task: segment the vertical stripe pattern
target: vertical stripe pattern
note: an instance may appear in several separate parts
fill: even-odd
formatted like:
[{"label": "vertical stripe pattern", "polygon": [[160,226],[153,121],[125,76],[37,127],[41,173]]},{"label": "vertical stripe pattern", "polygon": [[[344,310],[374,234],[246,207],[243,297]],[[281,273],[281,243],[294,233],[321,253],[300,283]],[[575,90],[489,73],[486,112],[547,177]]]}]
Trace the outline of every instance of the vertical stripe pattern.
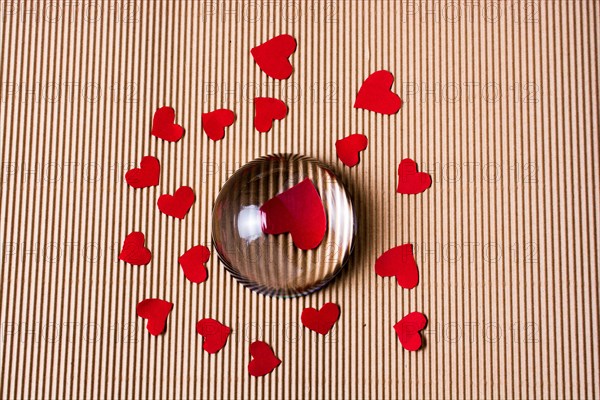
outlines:
[{"label": "vertical stripe pattern", "polygon": [[[599,68],[600,4],[597,0],[447,1],[372,0],[178,1],[106,1],[0,0],[0,242],[0,397],[7,398],[596,398],[600,397],[600,330],[598,281],[600,218]],[[254,158],[274,153],[296,153],[313,157],[336,169],[352,194],[357,220],[355,249],[346,268],[329,286],[309,296],[289,299],[266,297],[244,288],[222,267],[214,251],[208,264],[209,280],[199,286],[185,280],[177,257],[196,244],[211,246],[212,205],[225,181],[234,171]],[[362,80],[378,69],[389,69],[396,78],[393,88],[405,101],[398,115],[386,116],[352,108]],[[250,57],[250,49],[283,32],[298,39],[292,78],[279,82],[264,75]],[[420,284],[410,292],[374,274],[374,259],[391,246],[413,242],[420,271]],[[164,336],[151,337],[134,311],[137,302],[152,296],[174,302]],[[403,351],[391,326],[410,311],[422,311],[429,319],[422,351]],[[419,196],[396,195],[397,164],[408,156],[433,177],[433,187]],[[289,115],[265,135],[253,130],[253,97],[277,97],[288,103]],[[226,348],[214,356],[204,352],[194,324],[203,317],[212,317],[234,328]],[[337,302],[343,312],[332,333],[324,337],[301,327],[302,309]],[[186,184],[195,189],[197,202],[182,222],[158,213],[156,199]],[[266,340],[283,362],[272,374],[256,380],[247,374],[250,341]],[[171,105],[186,133],[179,143],[166,143],[150,135],[153,112],[162,105]],[[123,238],[134,229],[144,232],[153,255],[151,265],[137,268],[117,260]],[[122,178],[146,154],[161,159],[160,186],[133,191]],[[346,168],[336,159],[335,140],[353,133],[367,134],[370,143],[357,168]],[[238,117],[223,141],[212,142],[202,131],[200,114],[219,108],[233,109]]]}]

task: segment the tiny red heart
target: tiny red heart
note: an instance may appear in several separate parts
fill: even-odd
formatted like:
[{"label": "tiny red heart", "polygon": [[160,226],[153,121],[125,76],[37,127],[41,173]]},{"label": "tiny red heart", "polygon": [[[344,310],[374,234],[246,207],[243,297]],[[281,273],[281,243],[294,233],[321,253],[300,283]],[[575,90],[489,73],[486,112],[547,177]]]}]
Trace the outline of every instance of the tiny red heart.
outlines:
[{"label": "tiny red heart", "polygon": [[417,164],[411,159],[407,158],[402,160],[398,167],[398,181],[397,192],[403,194],[418,194],[423,192],[431,186],[432,180],[430,174],[423,172],[417,172]]},{"label": "tiny red heart", "polygon": [[224,136],[225,132],[225,128],[231,126],[235,120],[235,116],[234,112],[228,109],[219,109],[214,111],[202,114],[202,126],[204,131],[208,136],[211,139],[215,141],[221,140]]},{"label": "tiny red heart", "polygon": [[304,309],[301,315],[301,320],[304,326],[320,334],[325,335],[330,331],[339,318],[340,314],[340,309],[337,304],[329,302],[323,305],[318,311],[314,308],[309,307]]},{"label": "tiny red heart", "polygon": [[160,299],[153,298],[149,299],[146,299],[138,303],[136,309],[137,315],[142,318],[147,320],[147,329],[150,334],[156,336],[162,333],[165,328],[167,318],[173,307],[173,303]]},{"label": "tiny red heart", "polygon": [[127,263],[134,265],[147,265],[151,259],[151,253],[148,248],[144,247],[145,237],[143,233],[139,232],[132,232],[126,236],[119,255],[119,259]]},{"label": "tiny red heart", "polygon": [[215,354],[224,347],[231,332],[232,329],[211,318],[205,318],[197,322],[196,328],[197,332],[204,338],[203,343],[203,349],[210,354]]},{"label": "tiny red heart", "polygon": [[394,81],[394,75],[390,72],[385,70],[381,70],[373,73],[364,81],[357,95],[354,107],[368,110],[383,114],[389,115],[397,113],[401,106],[402,102],[399,96],[391,91],[391,87]]},{"label": "tiny red heart", "polygon": [[418,269],[414,257],[412,244],[405,244],[393,248],[385,252],[376,260],[375,267],[376,274],[383,277],[395,276],[399,285],[406,289],[412,289],[417,285],[419,277]]},{"label": "tiny red heart", "polygon": [[404,317],[397,323],[394,326],[396,333],[403,347],[409,351],[415,351],[421,348],[422,344],[422,339],[419,332],[425,328],[427,324],[427,319],[421,312],[412,312]]},{"label": "tiny red heart", "polygon": [[262,133],[268,132],[272,128],[273,120],[282,120],[286,115],[288,110],[286,105],[283,101],[273,98],[256,97],[254,100],[255,112],[254,121],[254,125],[257,130]]},{"label": "tiny red heart", "polygon": [[164,194],[159,197],[157,204],[160,211],[165,214],[179,219],[183,219],[190,209],[194,202],[195,198],[193,190],[187,186],[182,186],[176,191],[174,195]]},{"label": "tiny red heart", "polygon": [[135,188],[144,188],[159,185],[160,169],[160,164],[158,159],[152,156],[144,156],[140,163],[140,168],[134,168],[128,171],[125,175],[126,182],[131,186]]},{"label": "tiny red heart", "polygon": [[272,349],[267,343],[260,341],[256,341],[250,344],[250,353],[253,358],[248,365],[248,370],[251,375],[256,377],[263,376],[273,371],[278,366],[281,364],[281,360],[276,357]]},{"label": "tiny red heart", "polygon": [[359,153],[367,148],[368,140],[366,136],[361,134],[354,134],[345,138],[337,140],[335,145],[338,158],[348,167],[352,167],[358,164],[360,160]]},{"label": "tiny red heart", "polygon": [[273,234],[290,233],[294,244],[302,250],[308,250],[317,247],[323,239],[327,228],[327,222],[325,210],[320,195],[309,177],[299,183],[274,197],[263,204],[260,208],[262,214],[262,231],[266,234]]},{"label": "tiny red heart", "polygon": [[190,282],[199,283],[204,282],[207,278],[207,270],[204,264],[210,259],[210,250],[206,247],[202,245],[197,245],[188,250],[182,255],[179,258],[179,262],[183,270],[185,276]]},{"label": "tiny red heart", "polygon": [[164,106],[155,111],[153,119],[151,134],[156,137],[171,142],[176,142],[184,135],[184,129],[179,125],[175,124],[175,112],[173,108],[166,106]]},{"label": "tiny red heart", "polygon": [[286,79],[292,74],[293,68],[288,59],[294,52],[297,46],[296,41],[293,37],[287,34],[283,34],[273,38],[262,44],[251,49],[251,53],[255,61],[263,72],[272,78],[281,80]]}]

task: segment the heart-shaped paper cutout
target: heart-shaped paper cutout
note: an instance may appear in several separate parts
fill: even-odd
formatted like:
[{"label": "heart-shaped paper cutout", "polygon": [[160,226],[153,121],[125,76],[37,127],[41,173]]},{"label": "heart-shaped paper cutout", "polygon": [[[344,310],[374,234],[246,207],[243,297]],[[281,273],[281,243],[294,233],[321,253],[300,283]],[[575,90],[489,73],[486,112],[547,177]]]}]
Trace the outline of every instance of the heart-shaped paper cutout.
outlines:
[{"label": "heart-shaped paper cutout", "polygon": [[352,167],[358,164],[360,160],[359,153],[367,148],[368,140],[366,136],[361,134],[353,134],[345,138],[337,140],[335,145],[338,158],[348,167]]},{"label": "heart-shaped paper cutout", "polygon": [[254,121],[254,125],[257,130],[262,133],[268,132],[272,128],[273,120],[282,120],[287,114],[288,109],[285,103],[279,99],[262,97],[256,97],[254,100],[255,112]]},{"label": "heart-shaped paper cutout", "polygon": [[286,79],[292,74],[293,68],[288,59],[291,54],[296,50],[296,40],[291,36],[287,34],[283,34],[273,38],[262,44],[251,49],[251,53],[255,61],[263,72],[272,78],[281,80]]},{"label": "heart-shaped paper cutout", "polygon": [[263,204],[260,208],[262,214],[262,231],[266,234],[273,234],[290,233],[294,244],[302,250],[308,250],[317,247],[323,239],[327,228],[327,222],[325,210],[320,196],[309,177],[299,183],[274,197]]},{"label": "heart-shaped paper cutout", "polygon": [[364,81],[357,95],[354,107],[368,110],[383,114],[389,115],[397,113],[401,106],[402,102],[399,96],[391,91],[391,87],[394,81],[394,75],[390,72],[385,70],[381,70],[373,73]]},{"label": "heart-shaped paper cutout", "polygon": [[412,289],[417,285],[419,277],[418,269],[414,257],[412,244],[405,244],[393,248],[385,252],[376,260],[375,267],[376,274],[383,277],[395,276],[399,285],[406,289]]},{"label": "heart-shaped paper cutout", "polygon": [[304,326],[320,334],[325,335],[330,331],[339,318],[340,314],[340,309],[337,304],[329,302],[323,305],[318,311],[314,308],[309,307],[304,309],[301,315],[301,320]]},{"label": "heart-shaped paper cutout", "polygon": [[397,192],[403,194],[415,194],[422,193],[431,186],[432,180],[430,174],[423,172],[417,172],[417,165],[412,159],[408,158],[402,160],[398,167],[398,181]]},{"label": "heart-shaped paper cutout", "polygon": [[141,232],[132,232],[126,236],[119,255],[119,259],[127,263],[134,265],[147,265],[151,259],[151,253],[149,249],[144,246],[145,240],[145,235]]},{"label": "heart-shaped paper cutout", "polygon": [[256,377],[263,376],[273,371],[278,366],[281,364],[281,360],[277,358],[269,345],[262,341],[256,341],[250,344],[250,353],[253,358],[248,365],[248,370],[251,375]]},{"label": "heart-shaped paper cutout", "polygon": [[224,347],[231,332],[231,328],[230,328],[211,318],[205,318],[197,322],[196,328],[197,332],[204,338],[203,345],[203,349],[210,354],[215,354]]},{"label": "heart-shaped paper cutout", "polygon": [[195,196],[193,190],[187,186],[183,186],[176,190],[175,195],[164,194],[159,197],[157,204],[160,211],[165,214],[179,219],[183,219],[190,209],[194,202]]},{"label": "heart-shaped paper cutout", "polygon": [[234,112],[228,109],[219,109],[214,111],[202,114],[202,126],[204,131],[208,136],[211,139],[215,141],[221,140],[224,136],[226,127],[231,126],[235,120],[235,116]]},{"label": "heart-shaped paper cutout", "polygon": [[402,345],[406,350],[415,351],[421,348],[422,344],[422,339],[419,332],[425,328],[427,324],[427,319],[421,312],[413,312],[405,316],[401,321],[400,321],[393,326]]},{"label": "heart-shaped paper cutout", "polygon": [[161,139],[171,142],[176,142],[183,136],[184,130],[182,126],[175,124],[175,112],[173,108],[166,106],[164,106],[155,111],[153,119],[151,134]]},{"label": "heart-shaped paper cutout", "polygon": [[158,159],[152,156],[144,156],[140,163],[140,168],[134,168],[128,171],[125,175],[126,182],[131,186],[135,188],[144,188],[159,185],[160,169],[160,164]]},{"label": "heart-shaped paper cutout", "polygon": [[210,250],[206,247],[202,245],[197,245],[188,250],[182,255],[179,258],[179,262],[183,270],[185,277],[190,281],[194,283],[199,283],[204,282],[207,278],[207,270],[204,264],[210,259]]},{"label": "heart-shaped paper cutout", "polygon": [[156,336],[162,333],[165,328],[167,318],[173,307],[173,303],[163,300],[155,298],[150,298],[139,302],[136,308],[137,315],[142,318],[147,320],[147,329],[150,334]]}]

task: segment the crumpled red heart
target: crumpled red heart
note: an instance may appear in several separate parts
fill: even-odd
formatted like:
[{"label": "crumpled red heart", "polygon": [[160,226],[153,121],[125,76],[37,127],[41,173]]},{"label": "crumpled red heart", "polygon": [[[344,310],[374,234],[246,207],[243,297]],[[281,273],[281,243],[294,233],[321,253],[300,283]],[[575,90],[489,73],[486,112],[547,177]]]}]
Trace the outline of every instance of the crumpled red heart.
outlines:
[{"label": "crumpled red heart", "polygon": [[320,196],[310,178],[305,178],[304,180],[267,201],[260,208],[262,215],[262,231],[266,234],[273,234],[290,233],[294,243],[299,249],[306,250],[316,248],[323,240],[327,227],[326,213]]},{"label": "crumpled red heart", "polygon": [[430,174],[423,172],[417,172],[416,162],[409,158],[407,158],[402,160],[398,167],[398,181],[397,192],[403,194],[415,194],[422,193],[431,186],[432,180]]},{"label": "crumpled red heart", "polygon": [[197,333],[204,337],[203,344],[203,349],[210,354],[215,354],[224,347],[231,332],[232,329],[211,318],[205,318],[198,321],[196,327]]},{"label": "crumpled red heart", "polygon": [[310,307],[304,309],[301,315],[301,321],[305,327],[325,336],[330,331],[339,318],[340,314],[340,309],[337,304],[329,302],[323,305],[320,310]]},{"label": "crumpled red heart", "polygon": [[179,262],[183,270],[185,277],[190,281],[194,283],[199,283],[204,282],[207,278],[207,270],[204,264],[210,259],[210,250],[206,247],[202,245],[198,245],[191,248],[179,257]]},{"label": "crumpled red heart", "polygon": [[126,236],[118,259],[133,265],[147,265],[151,259],[151,253],[149,249],[144,246],[145,240],[145,235],[141,232],[132,232]]},{"label": "crumpled red heart", "polygon": [[135,188],[144,188],[159,185],[160,169],[160,164],[158,158],[151,156],[144,156],[140,163],[140,168],[134,168],[128,171],[125,175],[126,182],[131,186]]},{"label": "crumpled red heart", "polygon": [[205,113],[202,114],[202,126],[204,131],[208,136],[211,139],[215,141],[221,140],[224,136],[226,127],[232,125],[235,120],[235,116],[234,112],[228,109],[218,109],[211,112]]},{"label": "crumpled red heart", "polygon": [[354,108],[359,108],[368,110],[383,114],[389,115],[397,113],[401,106],[402,102],[399,96],[391,91],[391,87],[394,81],[394,75],[390,72],[385,70],[381,70],[373,73],[364,81],[358,93],[355,101]]},{"label": "crumpled red heart", "polygon": [[262,97],[256,97],[254,100],[255,112],[254,121],[254,125],[257,130],[262,133],[268,132],[272,128],[273,120],[282,120],[287,114],[288,109],[285,103],[279,99]]},{"label": "crumpled red heart", "polygon": [[350,136],[337,140],[335,145],[338,158],[348,167],[352,167],[358,164],[360,160],[359,153],[367,148],[368,142],[368,138],[362,134],[352,134]]},{"label": "crumpled red heart", "polygon": [[393,326],[403,347],[409,351],[415,351],[421,348],[422,344],[422,339],[419,332],[425,328],[427,324],[427,319],[421,312],[412,312],[404,317],[397,323]]},{"label": "crumpled red heart", "polygon": [[175,195],[164,194],[159,197],[157,204],[160,211],[165,214],[179,219],[183,219],[190,209],[194,202],[195,196],[193,190],[187,186],[183,186],[176,190]]},{"label": "crumpled red heart", "polygon": [[167,318],[173,307],[173,303],[163,300],[155,298],[149,298],[151,299],[146,299],[138,303],[136,309],[137,315],[142,318],[147,320],[147,329],[150,334],[156,336],[162,333],[165,328]]},{"label": "crumpled red heart", "polygon": [[262,341],[256,341],[250,344],[250,353],[253,358],[248,365],[248,370],[251,375],[256,377],[263,376],[273,371],[278,366],[281,364],[281,360],[277,358],[269,345]]},{"label": "crumpled red heart", "polygon": [[405,244],[393,248],[385,252],[376,260],[375,267],[376,274],[383,277],[395,276],[399,285],[406,289],[412,289],[417,285],[419,277],[418,269],[414,257],[412,244]]},{"label": "crumpled red heart", "polygon": [[166,106],[164,106],[155,111],[152,127],[151,134],[157,137],[170,142],[176,142],[183,136],[184,132],[183,127],[174,123],[175,119],[175,112],[173,108]]},{"label": "crumpled red heart", "polygon": [[273,38],[262,44],[251,49],[251,53],[255,61],[263,72],[272,78],[281,80],[286,79],[292,74],[293,68],[288,59],[291,54],[296,50],[296,40],[291,36],[287,34],[283,34]]}]

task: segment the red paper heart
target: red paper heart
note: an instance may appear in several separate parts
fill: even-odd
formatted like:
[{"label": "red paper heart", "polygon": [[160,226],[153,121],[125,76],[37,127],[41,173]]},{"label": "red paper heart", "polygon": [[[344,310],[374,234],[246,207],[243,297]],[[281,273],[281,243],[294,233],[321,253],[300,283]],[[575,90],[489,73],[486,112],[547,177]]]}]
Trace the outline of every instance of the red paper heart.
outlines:
[{"label": "red paper heart", "polygon": [[160,168],[160,164],[158,159],[152,156],[144,156],[140,163],[140,168],[134,168],[128,171],[125,175],[126,182],[131,186],[135,188],[144,188],[159,185]]},{"label": "red paper heart", "polygon": [[210,250],[206,247],[202,245],[197,245],[188,250],[182,255],[179,258],[179,262],[183,270],[185,276],[190,282],[199,283],[204,282],[207,278],[207,270],[204,264],[209,260],[210,254]]},{"label": "red paper heart", "polygon": [[134,265],[147,265],[151,259],[151,254],[150,250],[144,247],[145,237],[143,233],[139,232],[132,232],[126,236],[119,257],[119,259],[127,263]]},{"label": "red paper heart", "polygon": [[400,321],[393,326],[402,345],[406,350],[415,351],[421,348],[422,344],[422,339],[419,332],[425,328],[427,324],[427,319],[421,312],[413,312],[405,316],[401,321]]},{"label": "red paper heart", "polygon": [[319,311],[314,308],[309,307],[304,309],[301,315],[301,320],[304,326],[320,334],[325,335],[328,333],[337,321],[340,315],[340,309],[337,304],[329,302],[323,305]]},{"label": "red paper heart", "polygon": [[281,80],[286,79],[292,74],[293,68],[288,59],[291,54],[296,50],[296,42],[294,38],[286,33],[273,38],[258,46],[251,49],[251,53],[255,61],[263,72],[272,78]]},{"label": "red paper heart", "polygon": [[394,77],[391,72],[384,70],[380,70],[370,75],[363,83],[357,95],[354,107],[389,115],[397,113],[401,106],[402,102],[399,96],[391,91],[391,87],[394,81]]},{"label": "red paper heart", "polygon": [[367,148],[368,140],[366,136],[361,134],[354,134],[345,138],[337,140],[335,145],[338,158],[348,167],[352,167],[358,164],[360,160],[359,153]]},{"label": "red paper heart", "polygon": [[196,327],[197,333],[204,337],[203,345],[203,349],[210,354],[215,354],[224,347],[231,332],[232,329],[211,318],[204,318],[197,323]]},{"label": "red paper heart", "polygon": [[250,344],[250,353],[253,358],[248,365],[248,370],[251,375],[256,377],[263,376],[273,371],[278,366],[281,364],[281,360],[276,357],[272,349],[267,343],[260,341],[256,341]]},{"label": "red paper heart", "polygon": [[287,115],[287,107],[285,103],[279,99],[256,97],[254,100],[255,109],[254,126],[258,131],[263,133],[267,132],[272,128],[273,120],[281,120]]},{"label": "red paper heart", "polygon": [[309,177],[264,203],[260,208],[262,214],[262,231],[266,234],[273,234],[290,233],[294,243],[299,249],[308,250],[317,247],[323,239],[327,228],[327,223],[325,211],[321,198]]},{"label": "red paper heart", "polygon": [[202,126],[204,131],[208,136],[211,139],[215,141],[221,140],[224,136],[225,132],[225,128],[233,124],[235,117],[234,112],[228,109],[219,109],[214,111],[202,114]]},{"label": "red paper heart", "polygon": [[179,219],[183,219],[193,204],[195,199],[194,191],[189,186],[182,186],[176,191],[174,195],[164,194],[159,197],[157,204],[160,211],[165,214]]},{"label": "red paper heart", "polygon": [[176,142],[184,135],[184,128],[174,123],[175,119],[175,112],[173,108],[166,106],[164,106],[155,111],[153,119],[151,134],[157,137],[170,142]]},{"label": "red paper heart", "polygon": [[405,244],[393,248],[385,252],[376,260],[375,267],[376,274],[383,277],[395,276],[399,285],[406,289],[412,289],[417,285],[419,277],[418,270],[414,257],[412,244]]},{"label": "red paper heart", "polygon": [[147,329],[151,335],[157,336],[163,332],[165,328],[167,318],[173,307],[173,303],[160,299],[153,298],[149,299],[146,299],[138,303],[136,309],[137,315],[142,318],[147,320]]},{"label": "red paper heart", "polygon": [[398,167],[398,181],[397,192],[403,194],[416,194],[424,192],[428,188],[430,187],[432,182],[431,177],[428,173],[422,172],[417,172],[416,162],[411,159],[407,158],[402,160]]}]

